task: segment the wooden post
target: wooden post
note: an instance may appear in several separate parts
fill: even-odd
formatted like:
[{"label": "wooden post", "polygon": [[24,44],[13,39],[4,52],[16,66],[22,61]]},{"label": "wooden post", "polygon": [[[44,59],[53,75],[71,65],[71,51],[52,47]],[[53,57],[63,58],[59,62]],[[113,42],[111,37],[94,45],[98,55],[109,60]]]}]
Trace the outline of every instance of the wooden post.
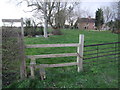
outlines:
[{"label": "wooden post", "polygon": [[78,68],[78,72],[79,72],[83,70],[83,54],[84,42],[84,35],[79,35],[79,44],[77,50],[77,55],[78,53],[77,60]]},{"label": "wooden post", "polygon": [[32,78],[35,78],[35,72],[34,74],[35,69],[35,65],[36,63],[35,58],[32,58],[31,61],[30,65],[31,75]]},{"label": "wooden post", "polygon": [[41,80],[44,80],[46,78],[45,71],[45,66],[44,68],[41,64],[40,67],[40,72],[39,70],[40,74]]},{"label": "wooden post", "polygon": [[24,38],[24,31],[23,22],[23,18],[21,18],[21,33],[23,36]]},{"label": "wooden post", "polygon": [[26,63],[25,58],[26,60],[25,55],[24,46],[23,35],[20,35],[19,39],[20,37],[20,61],[21,59],[20,63],[21,61],[20,71],[20,75],[21,79],[25,79],[23,78],[27,77],[26,68]]},{"label": "wooden post", "polygon": [[21,71],[20,74],[21,72],[21,79],[25,78],[26,77],[27,77],[26,67],[26,63],[25,58],[26,60],[25,55],[25,53],[24,48],[25,50],[24,41],[24,31],[23,22],[23,18],[21,18],[21,39],[20,37],[21,40],[20,45],[21,43],[20,47],[21,45],[21,61],[22,59],[21,64],[21,69],[20,67]]}]

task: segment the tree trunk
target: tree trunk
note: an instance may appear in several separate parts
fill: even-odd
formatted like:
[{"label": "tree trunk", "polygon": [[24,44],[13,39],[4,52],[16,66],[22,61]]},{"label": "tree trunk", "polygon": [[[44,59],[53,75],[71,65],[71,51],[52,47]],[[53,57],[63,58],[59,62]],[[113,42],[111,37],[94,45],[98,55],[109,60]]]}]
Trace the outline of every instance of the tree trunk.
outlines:
[{"label": "tree trunk", "polygon": [[48,25],[47,18],[47,10],[46,9],[47,5],[45,1],[44,4],[44,37],[47,38],[48,37],[47,32]]}]

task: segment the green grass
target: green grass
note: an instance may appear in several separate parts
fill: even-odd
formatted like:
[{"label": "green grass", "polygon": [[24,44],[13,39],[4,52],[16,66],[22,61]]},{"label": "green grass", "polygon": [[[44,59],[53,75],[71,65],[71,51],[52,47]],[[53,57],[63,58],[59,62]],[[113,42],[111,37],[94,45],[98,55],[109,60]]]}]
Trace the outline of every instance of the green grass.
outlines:
[{"label": "green grass", "polygon": [[45,37],[40,38],[42,37],[34,38],[26,38],[25,41],[26,44],[48,44],[63,43],[78,43],[79,35],[80,34],[84,34],[85,36],[85,45],[92,44],[102,43],[113,42],[118,41],[118,35],[116,34],[114,34],[108,31],[102,31],[100,32],[96,31],[92,31],[76,30],[62,30],[63,34],[64,35],[58,35],[50,36],[49,38],[45,39],[43,38]]},{"label": "green grass", "polygon": [[[34,79],[28,78],[28,79],[17,82],[16,82],[6,88],[117,88],[118,86],[118,70],[117,61],[113,62],[109,62],[109,59],[106,58],[100,62],[101,58],[99,58],[99,62],[93,63],[84,64],[84,71],[83,71],[79,73],[77,71],[77,67],[75,66],[66,67],[58,68],[48,68],[46,69],[46,73],[47,79],[42,81],[41,82],[40,77],[38,73],[38,70],[36,70],[36,78]],[[79,34],[84,34],[85,36],[85,45],[95,44],[102,43],[114,42],[118,42],[118,35],[116,34],[114,34],[108,31],[104,31],[100,32],[94,31],[74,30],[62,30],[63,34],[64,35],[55,35],[45,39],[46,38],[40,37],[34,38],[30,38],[26,37],[25,40],[25,44],[48,44],[67,43],[78,43],[79,38]],[[26,54],[29,55],[49,54],[64,53],[72,53],[76,52],[77,48],[75,47],[61,47],[57,48],[44,48],[30,49],[26,49]],[[41,64],[41,63],[45,64],[64,63],[68,62],[72,62],[76,61],[76,57],[61,57],[59,58],[51,58],[41,59],[37,59],[37,64]],[[27,65],[29,65],[30,61],[31,60],[27,59]],[[88,49],[93,49],[92,47]],[[88,50],[86,47],[85,50]],[[30,70],[28,69],[27,69],[28,71]],[[106,62],[101,62],[104,61]],[[101,63],[103,64],[98,64]]]}]

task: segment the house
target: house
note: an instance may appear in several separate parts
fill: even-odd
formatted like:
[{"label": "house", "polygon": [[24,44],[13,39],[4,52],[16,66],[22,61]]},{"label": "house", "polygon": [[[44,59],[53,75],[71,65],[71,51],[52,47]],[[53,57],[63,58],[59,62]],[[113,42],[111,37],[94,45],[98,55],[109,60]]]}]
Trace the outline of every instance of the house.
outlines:
[{"label": "house", "polygon": [[90,17],[90,16],[87,18],[78,18],[76,22],[78,28],[81,29],[90,29],[88,30],[92,29],[95,29],[95,19]]}]

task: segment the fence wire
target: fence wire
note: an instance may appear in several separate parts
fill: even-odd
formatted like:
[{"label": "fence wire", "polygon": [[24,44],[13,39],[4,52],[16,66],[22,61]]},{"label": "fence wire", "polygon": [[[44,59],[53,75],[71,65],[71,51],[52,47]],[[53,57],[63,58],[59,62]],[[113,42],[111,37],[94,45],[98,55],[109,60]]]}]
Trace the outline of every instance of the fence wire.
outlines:
[{"label": "fence wire", "polygon": [[85,47],[84,54],[84,58],[83,63],[86,64],[90,64],[90,67],[88,68],[95,66],[102,66],[104,63],[106,65],[111,62],[114,62],[114,64],[118,64],[118,62],[120,54],[120,49],[119,48],[120,42],[115,42],[111,43],[107,43],[101,44],[87,45],[83,47]]}]

